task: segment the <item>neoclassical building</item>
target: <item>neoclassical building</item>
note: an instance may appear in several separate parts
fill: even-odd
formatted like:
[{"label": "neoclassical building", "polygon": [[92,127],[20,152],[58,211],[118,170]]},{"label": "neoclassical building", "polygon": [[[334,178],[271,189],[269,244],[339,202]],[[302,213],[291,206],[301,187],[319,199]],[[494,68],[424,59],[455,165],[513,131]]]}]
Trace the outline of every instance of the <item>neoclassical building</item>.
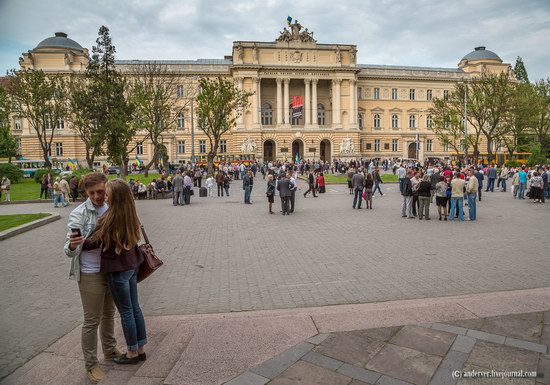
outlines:
[{"label": "neoclassical building", "polygon": [[[313,38],[313,34],[296,22],[281,32],[273,42],[239,41],[233,42],[232,55],[219,60],[156,61],[167,67],[167,72],[181,80],[174,90],[174,105],[187,106],[177,117],[175,127],[163,136],[171,162],[189,161],[194,153],[196,161],[206,159],[208,140],[199,127],[190,107],[199,77],[221,77],[233,79],[239,88],[254,92],[248,108],[238,120],[237,126],[222,139],[219,158],[228,160],[247,159],[269,160],[301,158],[331,160],[335,158],[403,158],[450,157],[452,150],[439,142],[431,129],[431,117],[428,111],[434,98],[442,98],[458,82],[477,76],[483,72],[499,73],[511,69],[499,56],[480,46],[462,58],[456,68],[439,68],[357,64],[357,46],[352,44],[320,44]],[[54,37],[47,38],[20,58],[21,68],[41,69],[50,73],[77,73],[84,70],[88,61],[88,51],[64,33],[56,33]],[[84,147],[67,120],[56,123],[60,126],[51,149],[52,157],[77,159],[84,164]],[[15,116],[13,126],[23,157],[40,160],[40,150],[34,132],[27,122]],[[152,155],[152,146],[140,134],[136,138],[136,155],[146,162]],[[138,60],[115,62],[121,73],[129,73],[146,62]],[[294,99],[302,102],[301,111],[296,111],[292,105]]]}]

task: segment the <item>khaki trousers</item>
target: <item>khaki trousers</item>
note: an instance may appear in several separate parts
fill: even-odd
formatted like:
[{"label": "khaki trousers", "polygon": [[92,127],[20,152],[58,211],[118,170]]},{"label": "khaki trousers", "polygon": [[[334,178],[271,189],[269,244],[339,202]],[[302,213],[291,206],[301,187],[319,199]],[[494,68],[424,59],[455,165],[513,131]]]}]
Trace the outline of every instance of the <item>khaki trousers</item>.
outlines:
[{"label": "khaki trousers", "polygon": [[86,368],[88,371],[98,364],[97,353],[97,329],[100,328],[100,336],[102,344],[103,354],[107,355],[113,352],[116,347],[116,340],[114,336],[114,321],[115,307],[107,281],[107,274],[101,273],[81,273],[80,277],[79,288],[82,302],[84,317],[84,322],[82,328],[81,342]]}]

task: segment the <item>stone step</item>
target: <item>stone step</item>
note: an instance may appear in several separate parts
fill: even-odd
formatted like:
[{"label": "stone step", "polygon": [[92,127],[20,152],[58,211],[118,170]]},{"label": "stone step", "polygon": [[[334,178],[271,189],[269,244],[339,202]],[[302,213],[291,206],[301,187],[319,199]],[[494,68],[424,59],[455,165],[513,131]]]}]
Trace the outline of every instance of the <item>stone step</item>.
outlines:
[{"label": "stone step", "polygon": [[[44,385],[57,378],[62,378],[68,370],[72,370],[75,365],[80,365],[83,370],[83,362],[75,358],[68,358],[55,355],[51,353],[40,353],[29,362],[4,379],[1,384],[4,385],[18,385],[22,384],[29,385]],[[85,376],[85,370],[81,371]],[[70,382],[76,384],[80,382]]]}]

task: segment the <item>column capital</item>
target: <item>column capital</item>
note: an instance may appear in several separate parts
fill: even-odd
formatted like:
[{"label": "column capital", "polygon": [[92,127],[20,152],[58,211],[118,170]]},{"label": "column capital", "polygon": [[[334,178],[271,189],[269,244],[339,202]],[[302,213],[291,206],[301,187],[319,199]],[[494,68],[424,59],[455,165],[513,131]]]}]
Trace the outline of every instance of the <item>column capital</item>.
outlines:
[{"label": "column capital", "polygon": [[314,78],[315,79],[311,79],[312,84],[316,86],[318,82],[318,79]]},{"label": "column capital", "polygon": [[255,80],[257,84],[260,84],[262,79],[260,77],[257,77],[253,79]]},{"label": "column capital", "polygon": [[340,85],[342,81],[342,79],[332,79],[332,83],[335,84]]},{"label": "column capital", "polygon": [[275,79],[277,84],[281,84],[283,82],[283,78],[277,78]]},{"label": "column capital", "polygon": [[235,77],[233,78],[238,82],[242,82],[244,79],[244,77],[240,76]]},{"label": "column capital", "polygon": [[283,78],[283,80],[286,86],[287,85],[290,83],[290,78]]},{"label": "column capital", "polygon": [[355,79],[351,79],[349,80],[350,84],[350,85],[354,86],[357,82]]},{"label": "column capital", "polygon": [[308,85],[310,84],[311,80],[312,79],[305,78],[304,81],[305,84]]}]

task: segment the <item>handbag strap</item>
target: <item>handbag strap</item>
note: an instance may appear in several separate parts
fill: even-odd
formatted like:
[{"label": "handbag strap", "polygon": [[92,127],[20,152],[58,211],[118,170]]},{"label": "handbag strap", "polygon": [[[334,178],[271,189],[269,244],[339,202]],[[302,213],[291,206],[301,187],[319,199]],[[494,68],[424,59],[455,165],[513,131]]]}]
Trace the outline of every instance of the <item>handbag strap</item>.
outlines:
[{"label": "handbag strap", "polygon": [[145,243],[149,244],[150,243],[146,233],[143,225],[141,225],[141,230]]}]

